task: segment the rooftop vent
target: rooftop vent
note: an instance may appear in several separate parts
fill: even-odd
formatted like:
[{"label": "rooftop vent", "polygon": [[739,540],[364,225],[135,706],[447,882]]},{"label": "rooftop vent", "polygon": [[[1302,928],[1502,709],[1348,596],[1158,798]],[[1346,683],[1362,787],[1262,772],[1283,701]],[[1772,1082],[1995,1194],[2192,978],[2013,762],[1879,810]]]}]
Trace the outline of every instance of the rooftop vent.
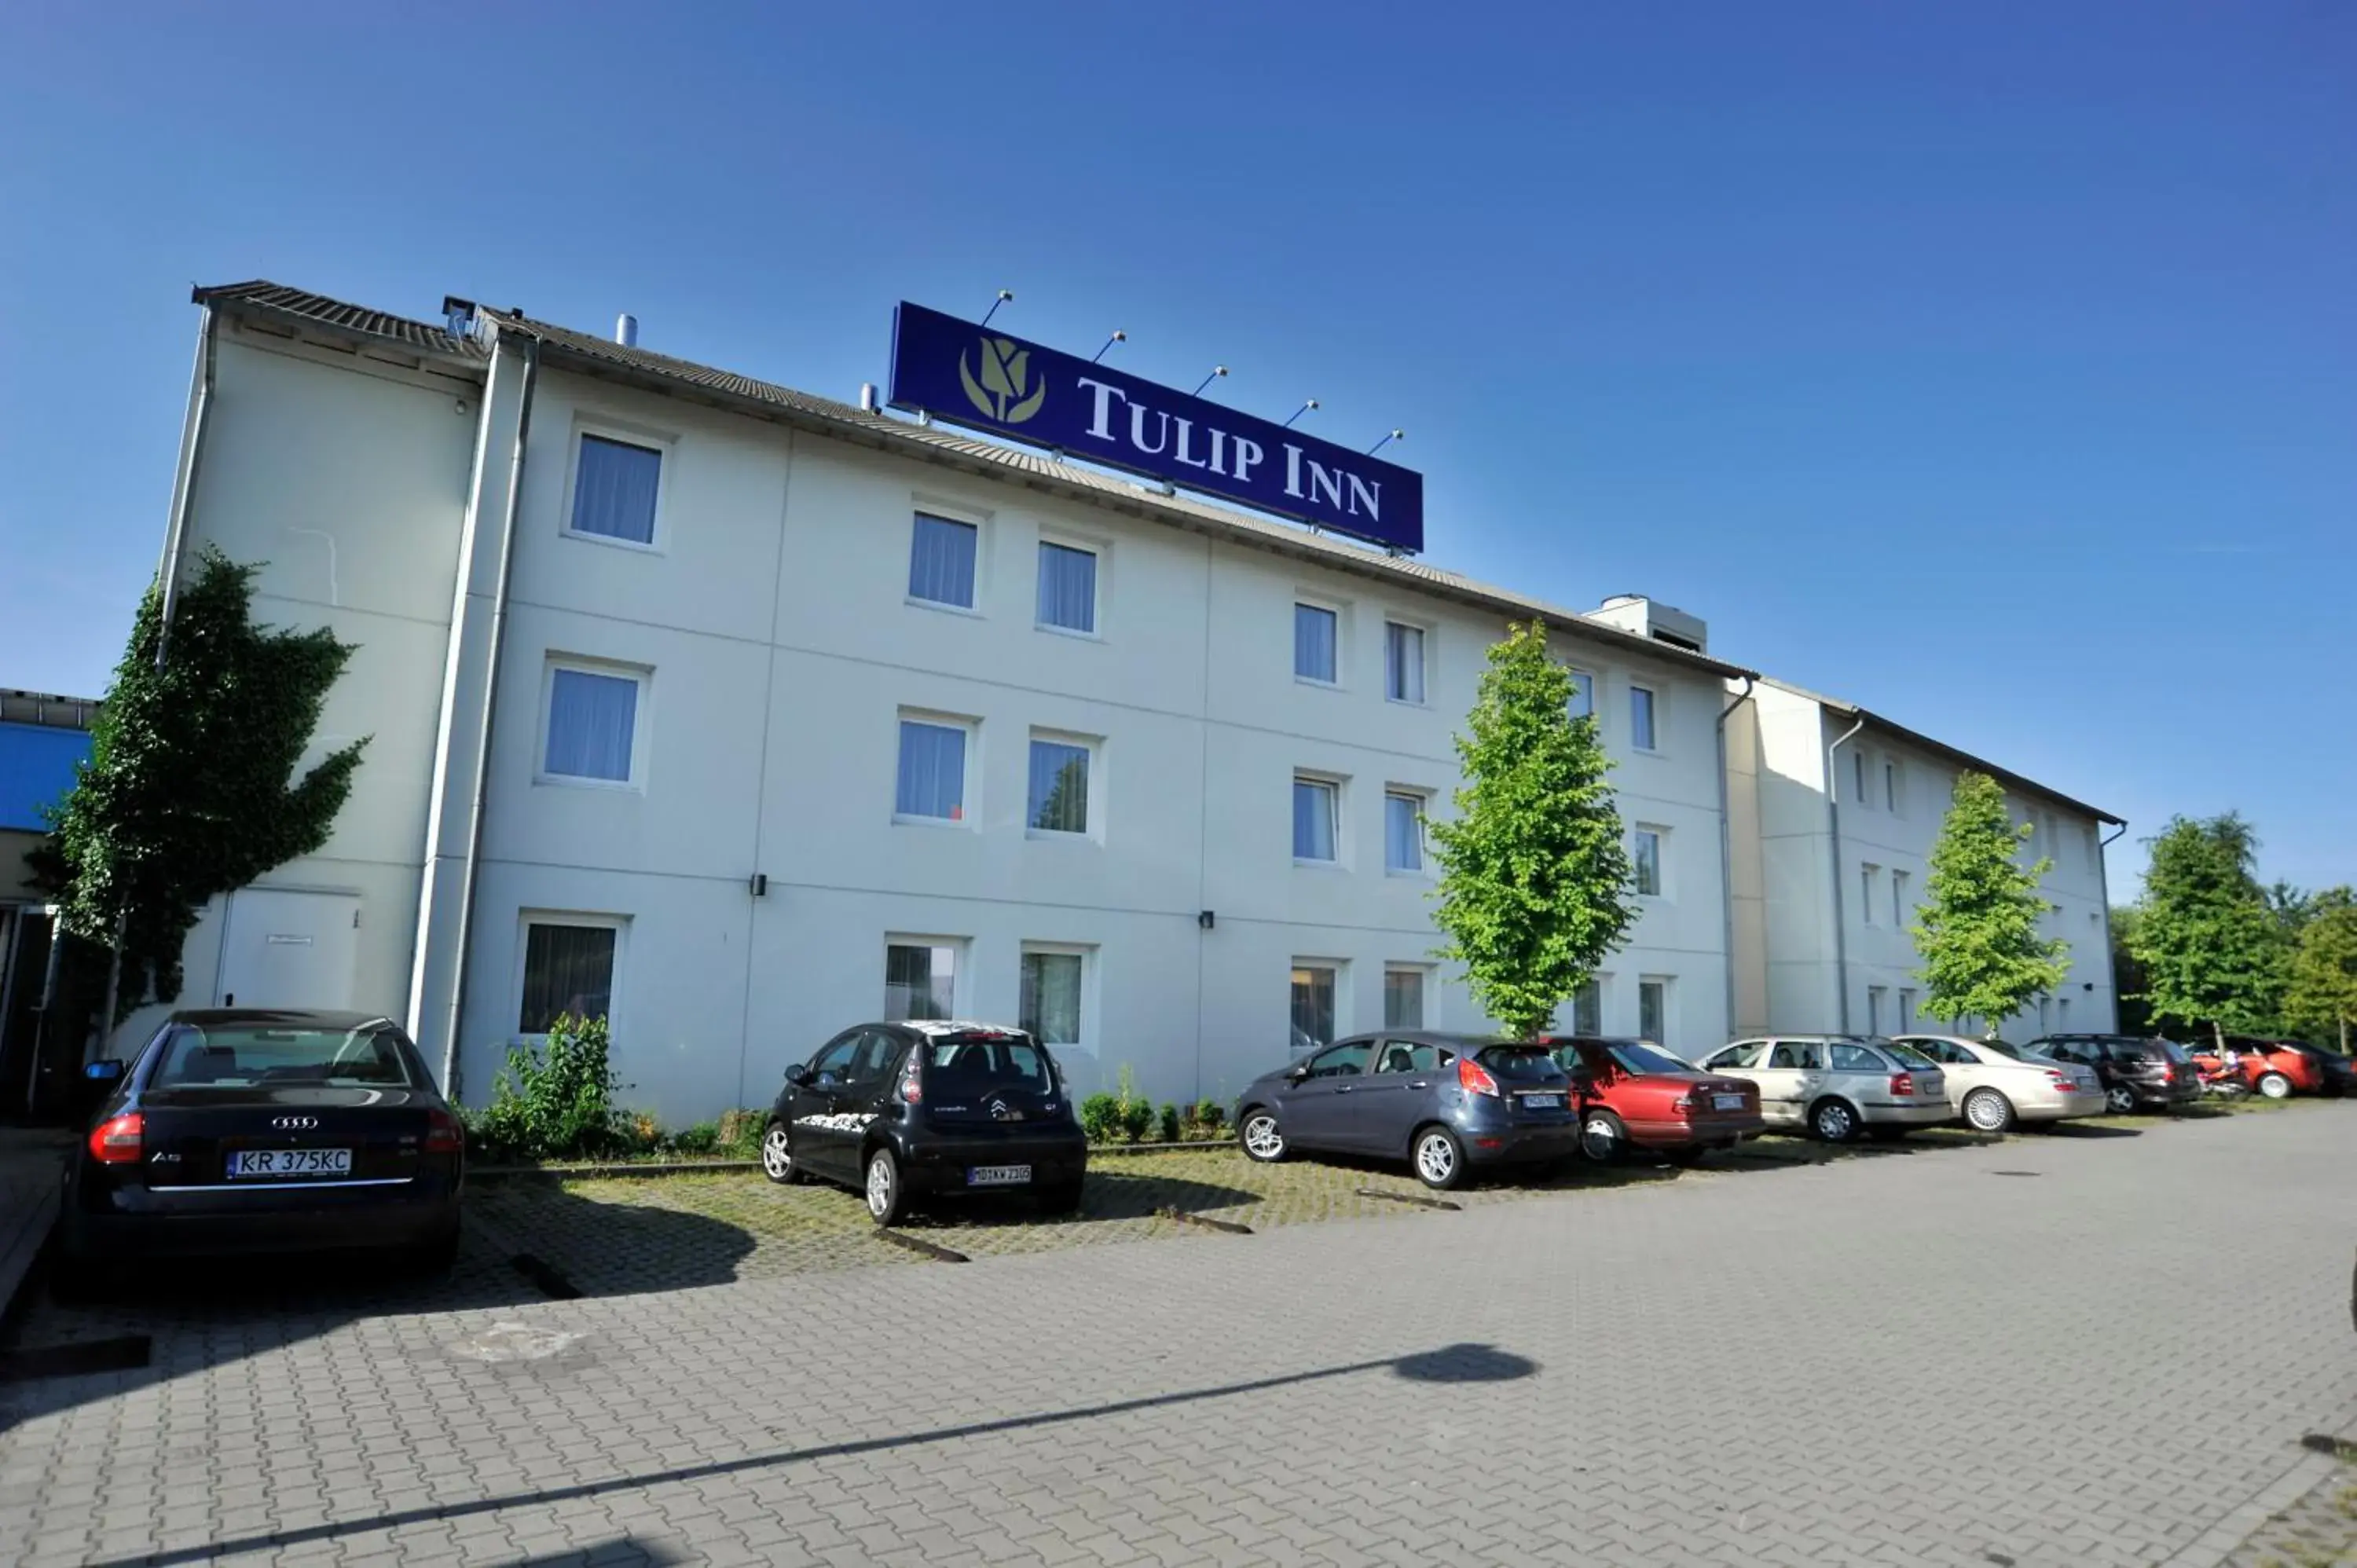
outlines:
[{"label": "rooftop vent", "polygon": [[638,323],[634,316],[625,313],[618,316],[613,340],[619,346],[636,348],[638,341]]},{"label": "rooftop vent", "polygon": [[1625,594],[1608,597],[1597,610],[1588,613],[1587,618],[1684,650],[1698,653],[1707,653],[1707,625],[1702,618],[1640,595]]}]

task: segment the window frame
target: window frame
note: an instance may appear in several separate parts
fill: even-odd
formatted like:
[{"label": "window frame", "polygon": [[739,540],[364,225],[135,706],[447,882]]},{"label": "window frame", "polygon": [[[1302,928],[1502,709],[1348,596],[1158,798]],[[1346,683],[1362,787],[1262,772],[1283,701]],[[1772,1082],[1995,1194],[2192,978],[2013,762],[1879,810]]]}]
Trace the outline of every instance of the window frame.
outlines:
[{"label": "window frame", "polygon": [[[1675,992],[1674,976],[1648,974],[1638,977],[1638,1018],[1637,1037],[1648,1040],[1665,1050],[1670,1050],[1669,1037],[1674,1026],[1673,1015]],[[1659,1033],[1648,1034],[1645,1028],[1645,996],[1649,987],[1658,993]]]},{"label": "window frame", "polygon": [[[1308,858],[1300,854],[1298,839],[1289,834],[1295,867],[1338,871],[1346,865],[1346,811],[1344,800],[1346,779],[1308,769],[1295,768],[1291,780],[1294,791],[1305,784],[1324,788],[1329,802],[1329,826],[1333,854],[1330,859]],[[1289,815],[1289,829],[1298,826]],[[1289,804],[1294,796],[1288,791]]]},{"label": "window frame", "polygon": [[[979,830],[980,814],[976,808],[977,781],[980,776],[980,721],[973,717],[904,706],[894,710],[891,822],[895,824],[971,832]],[[898,792],[904,725],[911,723],[962,731],[965,737],[958,818],[942,818],[902,812]]]},{"label": "window frame", "polygon": [[[1415,708],[1429,708],[1434,660],[1434,628],[1429,623],[1387,613],[1383,624],[1383,693],[1385,702]],[[1394,629],[1416,634],[1415,683],[1418,694],[1413,697],[1394,694],[1392,689],[1392,669],[1391,648]]]},{"label": "window frame", "polygon": [[[1631,824],[1630,850],[1632,883],[1636,897],[1668,901],[1671,896],[1666,854],[1670,830],[1658,824],[1640,822]],[[1649,892],[1642,887],[1641,878],[1642,859],[1640,844],[1646,836],[1653,840],[1654,887]]]},{"label": "window frame", "polygon": [[[645,793],[651,757],[647,736],[651,723],[653,668],[551,650],[544,651],[533,783],[541,786]],[[584,675],[632,681],[637,688],[633,704],[630,773],[626,779],[617,779],[550,771],[547,755],[553,731],[554,682],[560,671]]]},{"label": "window frame", "polygon": [[[1070,842],[1087,841],[1102,842],[1103,834],[1102,737],[1033,726],[1028,733],[1026,749],[1024,829],[1027,838]],[[1079,831],[1041,828],[1034,823],[1029,796],[1031,759],[1034,748],[1042,743],[1080,750],[1085,758],[1085,826]]]},{"label": "window frame", "polygon": [[[1345,675],[1348,664],[1346,653],[1348,605],[1344,602],[1297,590],[1292,596],[1294,639],[1293,676],[1296,683],[1314,689],[1338,692],[1349,689]],[[1302,673],[1299,667],[1298,612],[1303,608],[1324,612],[1333,618],[1332,655],[1333,676],[1329,680]]]},{"label": "window frame", "polygon": [[[1402,961],[1385,962],[1383,970],[1383,1009],[1385,1020],[1383,1027],[1386,1031],[1418,1032],[1437,1027],[1428,1017],[1434,997],[1434,970],[1433,965]],[[1416,983],[1417,1017],[1414,1022],[1394,1023],[1390,1021],[1393,979],[1396,977],[1415,977]]]},{"label": "window frame", "polygon": [[[1301,973],[1323,972],[1329,978],[1329,1014],[1328,1037],[1317,1043],[1312,1051],[1324,1049],[1349,1037],[1344,1020],[1348,961],[1334,958],[1297,956],[1289,962],[1287,1015],[1288,1022],[1288,1056],[1292,1055],[1289,1033],[1301,1027],[1296,1020],[1294,989]],[[1306,1059],[1306,1055],[1292,1059]]]},{"label": "window frame", "polygon": [[1871,984],[1867,987],[1867,1034],[1878,1036],[1886,1034],[1883,1017],[1889,988],[1884,985]]},{"label": "window frame", "polygon": [[1860,906],[1861,922],[1866,927],[1877,927],[1878,923],[1875,917],[1874,907],[1882,866],[1877,863],[1861,862],[1858,866],[1861,882]]},{"label": "window frame", "polygon": [[[1662,735],[1663,703],[1661,687],[1642,681],[1631,681],[1629,684],[1629,745],[1631,751],[1655,756],[1663,754]],[[1646,738],[1640,741],[1637,722],[1639,705],[1638,695],[1641,693],[1644,696],[1648,724]]]},{"label": "window frame", "polygon": [[[1092,1054],[1098,1040],[1099,948],[1093,944],[1025,940],[1019,943],[1017,963],[1017,1023],[1043,1047],[1051,1052],[1061,1047]],[[1051,1042],[1021,1019],[1022,972],[1025,961],[1034,957],[1076,957],[1080,962],[1079,993],[1076,1008],[1078,1039],[1068,1042]]]},{"label": "window frame", "polygon": [[1565,662],[1564,667],[1570,679],[1576,701],[1584,693],[1587,703],[1585,713],[1571,713],[1574,719],[1585,716],[1592,718],[1600,729],[1602,719],[1597,698],[1600,680],[1597,673],[1578,665]]},{"label": "window frame", "polygon": [[[1598,971],[1571,996],[1572,1032],[1576,1036],[1603,1036],[1606,997],[1610,973]],[[1593,1013],[1591,1018],[1582,1019],[1582,1004],[1593,993]]]},{"label": "window frame", "polygon": [[[1414,786],[1388,783],[1384,786],[1384,822],[1383,845],[1385,875],[1429,880],[1430,875],[1426,830],[1426,820],[1433,800],[1432,792]],[[1392,865],[1391,807],[1394,800],[1405,800],[1412,805],[1415,814],[1413,825],[1416,864],[1413,868]],[[1337,846],[1339,865],[1340,843],[1338,835]]]},{"label": "window frame", "polygon": [[544,1043],[547,1032],[527,1032],[522,1027],[528,972],[531,929],[536,925],[608,929],[615,933],[608,976],[607,1017],[610,1024],[623,1014],[627,957],[631,916],[620,914],[529,908],[519,908],[516,919],[516,941],[509,1016],[516,1021],[509,1035],[512,1043]]},{"label": "window frame", "polygon": [[[1036,538],[1033,580],[1035,631],[1088,641],[1102,641],[1110,552],[1106,542],[1094,537],[1043,526]],[[1095,561],[1091,575],[1090,628],[1085,630],[1043,620],[1039,589],[1039,571],[1049,547],[1089,554]],[[977,568],[977,598],[980,592],[979,572]]]},{"label": "window frame", "polygon": [[[910,497],[909,548],[900,557],[904,603],[909,607],[979,618],[985,615],[983,607],[987,596],[986,568],[988,554],[989,513],[920,497]],[[923,597],[915,593],[912,581],[918,521],[921,518],[974,529],[973,604],[967,605]]]},{"label": "window frame", "polygon": [[1887,755],[1883,757],[1884,810],[1895,818],[1904,819],[1906,798],[1904,765],[1898,757]]},{"label": "window frame", "polygon": [[1892,867],[1890,874],[1891,890],[1892,929],[1904,931],[1907,925],[1907,887],[1911,879],[1910,874],[1901,868]]},{"label": "window frame", "polygon": [[[559,518],[559,537],[655,555],[668,553],[670,492],[678,441],[677,434],[595,414],[580,413],[575,417],[567,442],[567,467]],[[659,459],[654,512],[647,542],[574,528],[580,476],[583,438],[589,437],[654,452]]]},{"label": "window frame", "polygon": [[951,983],[952,994],[943,1020],[957,1017],[959,990],[970,973],[972,938],[963,936],[931,935],[888,930],[883,936],[884,959],[879,980],[884,995],[877,1017],[885,1027],[898,1027],[912,1022],[941,1021],[890,1017],[890,951],[894,947],[919,948],[930,950],[947,948],[952,954]]}]

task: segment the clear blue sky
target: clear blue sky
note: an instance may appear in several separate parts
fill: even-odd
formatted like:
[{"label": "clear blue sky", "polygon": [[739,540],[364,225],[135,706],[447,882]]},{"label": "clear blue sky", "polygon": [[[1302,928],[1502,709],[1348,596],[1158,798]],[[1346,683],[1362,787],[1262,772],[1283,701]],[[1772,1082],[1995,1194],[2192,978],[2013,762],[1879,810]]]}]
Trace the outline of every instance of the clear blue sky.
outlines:
[{"label": "clear blue sky", "polygon": [[1317,395],[1316,431],[1351,443],[1405,425],[1399,458],[1426,473],[1431,559],[1576,607],[1639,590],[1706,616],[1723,656],[1864,703],[2132,819],[2112,868],[2123,892],[2165,817],[2240,808],[2259,824],[2268,876],[2357,882],[2357,692],[2349,612],[2357,594],[2357,8],[2333,1],[1612,5],[898,5],[457,7],[67,5],[40,1],[0,9],[0,684],[87,693],[102,687],[159,548],[196,323],[187,287],[259,275],[425,317],[451,292],[597,330],[632,309],[648,346],[843,397],[881,371],[896,298],[974,314],[1010,285],[1010,328],[1086,352],[1121,326],[1125,368],[1186,385],[1223,360],[1222,399],[1275,418]]}]

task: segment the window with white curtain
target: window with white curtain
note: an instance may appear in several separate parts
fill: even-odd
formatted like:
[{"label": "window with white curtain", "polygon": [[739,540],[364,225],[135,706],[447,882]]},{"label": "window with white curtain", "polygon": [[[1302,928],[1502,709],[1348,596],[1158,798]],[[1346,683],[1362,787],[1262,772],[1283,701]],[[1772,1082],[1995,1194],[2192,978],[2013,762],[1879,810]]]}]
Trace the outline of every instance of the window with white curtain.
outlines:
[{"label": "window with white curtain", "polygon": [[1591,717],[1595,715],[1595,677],[1588,672],[1574,669],[1567,670],[1572,688],[1567,710],[1572,718]]},{"label": "window with white curtain", "polygon": [[1423,872],[1423,816],[1426,797],[1414,791],[1394,790],[1385,792],[1385,869],[1391,873],[1414,874]]},{"label": "window with white curtain", "polygon": [[1093,635],[1096,629],[1098,557],[1094,551],[1042,540],[1039,547],[1037,624],[1042,627]]},{"label": "window with white curtain", "polygon": [[1656,693],[1650,688],[1632,684],[1630,690],[1631,743],[1637,749],[1650,751],[1656,749]]},{"label": "window with white curtain", "polygon": [[1295,673],[1297,679],[1330,685],[1338,682],[1338,612],[1329,607],[1297,602],[1295,607]]},{"label": "window with white curtain", "polygon": [[1018,1026],[1042,1044],[1051,1046],[1076,1046],[1082,1041],[1082,1011],[1087,955],[1082,950],[1026,948],[1020,957]]},{"label": "window with white curtain", "polygon": [[1293,836],[1295,860],[1331,864],[1337,861],[1337,807],[1338,787],[1333,781],[1296,776],[1293,792],[1294,815]]},{"label": "window with white curtain", "polygon": [[904,717],[899,722],[895,814],[897,818],[956,822],[965,821],[967,768],[973,727],[969,723],[942,718]]},{"label": "window with white curtain", "polygon": [[1326,1045],[1337,1033],[1338,965],[1313,960],[1296,960],[1291,970],[1290,1048],[1297,1053]]},{"label": "window with white curtain", "polygon": [[1639,986],[1640,1036],[1659,1045],[1667,1045],[1667,1015],[1671,981],[1666,978],[1649,977],[1641,979]]},{"label": "window with white curtain", "polygon": [[653,544],[662,456],[660,449],[584,432],[579,439],[569,532],[643,545]]},{"label": "window with white curtain", "polygon": [[1426,693],[1426,633],[1423,628],[1394,622],[1385,623],[1386,698],[1394,701],[1422,705]]},{"label": "window with white curtain", "polygon": [[885,1022],[949,1019],[955,1016],[955,986],[964,940],[896,937],[888,940],[885,1011]]},{"label": "window with white curtain", "polygon": [[914,515],[908,596],[912,599],[964,609],[974,609],[978,529],[975,524],[919,512]]},{"label": "window with white curtain", "polygon": [[1419,966],[1394,966],[1386,969],[1384,975],[1384,1027],[1391,1029],[1423,1029],[1426,1026],[1425,1014],[1426,970]]},{"label": "window with white curtain", "polygon": [[1035,832],[1084,834],[1090,832],[1090,783],[1092,746],[1085,742],[1034,736],[1030,742],[1026,824]]},{"label": "window with white curtain", "polygon": [[628,785],[638,779],[638,718],[645,676],[638,672],[551,661],[547,672],[545,733],[541,774],[544,780],[574,780]]},{"label": "window with white curtain", "polygon": [[1575,993],[1573,1001],[1573,1033],[1584,1036],[1597,1036],[1602,1034],[1602,976],[1588,979]]},{"label": "window with white curtain", "polygon": [[544,1035],[560,1015],[596,1019],[611,1015],[620,922],[606,917],[525,917],[524,945],[518,1026],[520,1035]]}]

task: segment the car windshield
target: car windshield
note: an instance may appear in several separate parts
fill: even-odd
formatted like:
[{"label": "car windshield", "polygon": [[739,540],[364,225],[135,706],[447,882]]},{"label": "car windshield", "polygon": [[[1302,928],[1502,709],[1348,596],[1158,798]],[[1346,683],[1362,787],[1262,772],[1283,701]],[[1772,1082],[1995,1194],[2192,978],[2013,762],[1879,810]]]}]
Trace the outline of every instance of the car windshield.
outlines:
[{"label": "car windshield", "polygon": [[1889,1040],[1877,1042],[1883,1052],[1895,1058],[1902,1065],[1910,1069],[1935,1069],[1939,1064],[1910,1046]]},{"label": "car windshield", "polygon": [[1552,1081],[1565,1076],[1545,1047],[1528,1044],[1490,1046],[1480,1053],[1479,1061],[1499,1078],[1514,1082]]},{"label": "car windshield", "polygon": [[1690,1074],[1695,1070],[1691,1066],[1643,1041],[1625,1041],[1609,1043],[1608,1049],[1612,1058],[1620,1069],[1633,1074]]},{"label": "car windshield", "polygon": [[2020,1061],[2028,1059],[2023,1049],[2001,1038],[1990,1037],[1974,1042],[1979,1047],[1995,1054],[2011,1060]]},{"label": "car windshield", "polygon": [[1027,1037],[1018,1035],[973,1036],[942,1036],[927,1043],[926,1081],[947,1093],[1017,1087],[1045,1093],[1052,1088],[1051,1071],[1046,1053]]},{"label": "car windshield", "polygon": [[174,1029],[150,1082],[153,1088],[203,1087],[231,1088],[302,1082],[343,1086],[415,1087],[406,1057],[395,1035],[380,1024],[353,1028],[180,1026]]}]

